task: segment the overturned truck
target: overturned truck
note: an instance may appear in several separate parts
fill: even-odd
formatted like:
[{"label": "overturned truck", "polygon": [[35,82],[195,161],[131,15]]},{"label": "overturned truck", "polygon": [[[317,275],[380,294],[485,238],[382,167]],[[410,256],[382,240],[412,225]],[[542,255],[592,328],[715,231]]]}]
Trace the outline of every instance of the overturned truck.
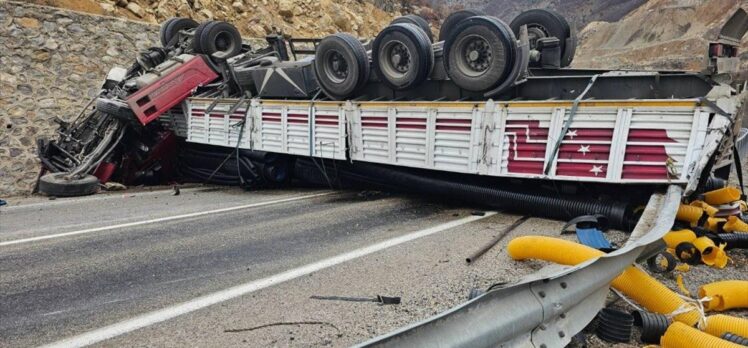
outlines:
[{"label": "overturned truck", "polygon": [[456,11],[446,19],[436,39],[425,19],[412,15],[398,18],[371,40],[360,40],[343,32],[320,39],[287,39],[279,35],[268,36],[266,45],[260,49],[243,43],[236,28],[226,22],[210,21],[199,24],[186,18],[173,18],[162,24],[161,45],[142,52],[130,69],[112,69],[101,91],[75,123],[62,125],[59,139],[40,142],[40,159],[50,174],[41,177],[38,190],[55,196],[93,193],[99,184],[112,179],[132,183],[163,182],[178,179],[259,187],[283,185],[293,181],[334,187],[365,186],[451,197],[496,207],[561,219],[591,213],[607,215],[615,227],[630,228],[636,220],[636,208],[658,187],[673,183],[684,186],[689,196],[727,176],[733,159],[741,156],[741,95],[745,85],[730,79],[738,58],[736,48],[748,27],[745,11],[737,11],[706,50],[708,65],[700,72],[668,71],[616,71],[567,68],[575,56],[576,32],[563,17],[549,10],[527,10],[509,23],[471,10]]}]

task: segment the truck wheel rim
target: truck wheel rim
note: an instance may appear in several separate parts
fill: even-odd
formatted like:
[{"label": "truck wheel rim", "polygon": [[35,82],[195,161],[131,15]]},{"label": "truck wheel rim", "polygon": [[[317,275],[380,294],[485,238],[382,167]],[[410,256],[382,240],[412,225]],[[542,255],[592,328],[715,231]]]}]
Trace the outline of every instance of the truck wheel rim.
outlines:
[{"label": "truck wheel rim", "polygon": [[410,69],[412,63],[411,54],[407,46],[402,41],[393,40],[386,43],[380,52],[380,60],[382,63],[382,69],[386,75],[399,78],[405,75]]},{"label": "truck wheel rim", "polygon": [[471,35],[463,37],[456,43],[456,48],[459,53],[459,58],[457,61],[459,69],[466,75],[473,77],[479,76],[485,73],[489,68],[493,61],[493,57],[490,45],[488,43],[485,39],[477,35]]},{"label": "truck wheel rim", "polygon": [[341,53],[337,51],[333,50],[327,53],[324,60],[325,66],[325,73],[326,77],[335,83],[342,83],[348,76],[348,65],[345,59]]}]

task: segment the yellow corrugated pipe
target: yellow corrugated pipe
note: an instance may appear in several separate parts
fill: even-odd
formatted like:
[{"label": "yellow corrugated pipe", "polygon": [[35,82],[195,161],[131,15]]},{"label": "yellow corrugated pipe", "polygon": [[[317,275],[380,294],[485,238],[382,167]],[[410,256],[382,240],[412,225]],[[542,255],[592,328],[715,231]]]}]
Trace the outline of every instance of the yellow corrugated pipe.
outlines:
[{"label": "yellow corrugated pipe", "polygon": [[696,201],[692,201],[689,205],[701,208],[703,211],[707,213],[707,215],[713,217],[718,211],[719,213],[719,209],[710,205],[703,201],[697,200]]},{"label": "yellow corrugated pipe", "polygon": [[701,218],[704,213],[704,210],[698,207],[682,204],[681,204],[677,212],[676,217],[677,220],[689,222],[693,225],[696,225]]},{"label": "yellow corrugated pipe", "polygon": [[724,188],[707,192],[704,195],[704,201],[711,205],[716,205],[727,204],[736,201],[740,199],[740,189],[733,187],[726,187]]},{"label": "yellow corrugated pipe", "polygon": [[738,344],[730,342],[703,332],[680,322],[673,322],[668,328],[660,340],[660,345],[664,348],[690,348],[694,347],[715,348],[745,348]]},{"label": "yellow corrugated pipe", "polygon": [[699,298],[703,298],[707,296],[713,298],[704,304],[706,310],[722,311],[734,308],[744,308],[748,307],[748,281],[734,280],[727,280],[705,284],[699,288]]},{"label": "yellow corrugated pipe", "polygon": [[701,253],[701,259],[704,264],[720,268],[724,268],[727,264],[728,258],[724,250],[725,245],[716,246],[710,238],[706,237],[700,237],[695,239],[692,243]]},{"label": "yellow corrugated pipe", "polygon": [[719,218],[709,217],[706,221],[705,227],[711,231],[716,233],[719,232],[719,228],[721,223],[726,223],[727,220],[723,218]]},{"label": "yellow corrugated pipe", "polygon": [[692,243],[697,237],[693,231],[689,229],[682,229],[684,230],[672,231],[668,232],[663,238],[669,249],[676,249],[677,245],[684,242],[688,242]]},{"label": "yellow corrugated pipe", "polygon": [[[602,256],[603,252],[584,245],[557,238],[540,236],[524,236],[513,239],[508,245],[507,249],[509,256],[516,260],[539,259],[566,265],[575,265],[590,259]],[[630,266],[620,275],[612,281],[611,285],[650,311],[663,314],[669,314],[687,306],[695,308],[665,286],[638,268]],[[699,320],[699,313],[695,310],[677,315],[674,319],[692,326]]]},{"label": "yellow corrugated pipe", "polygon": [[706,316],[706,324],[704,331],[712,335],[719,337],[728,332],[744,337],[748,337],[748,319],[725,315],[721,314],[717,315]]},{"label": "yellow corrugated pipe", "polygon": [[733,232],[748,233],[748,225],[736,216],[729,216],[726,223],[723,226],[723,230],[727,232]]}]

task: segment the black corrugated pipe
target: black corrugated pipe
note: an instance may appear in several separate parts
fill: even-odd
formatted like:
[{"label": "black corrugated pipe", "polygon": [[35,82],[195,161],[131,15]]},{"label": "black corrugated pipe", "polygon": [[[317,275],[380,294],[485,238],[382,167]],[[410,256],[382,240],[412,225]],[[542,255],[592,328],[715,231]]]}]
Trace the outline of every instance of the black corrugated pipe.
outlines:
[{"label": "black corrugated pipe", "polygon": [[[601,214],[609,218],[612,227],[628,229],[629,227],[626,215],[627,207],[625,203],[612,201],[604,202],[576,198],[575,199],[525,192],[515,192],[497,188],[475,185],[429,176],[423,174],[419,175],[406,170],[361,162],[350,165],[338,164],[334,170],[329,164],[324,167],[329,171],[328,177],[344,177],[351,172],[369,181],[392,187],[398,187],[402,190],[419,192],[425,194],[454,198],[468,202],[479,202],[483,205],[514,212],[536,216],[565,220],[582,215]],[[298,159],[297,165],[309,166],[303,162],[307,159]]]},{"label": "black corrugated pipe", "polygon": [[741,233],[735,232],[737,233],[725,233],[717,234],[718,239],[722,242],[727,244],[725,249],[748,249],[748,233]]}]

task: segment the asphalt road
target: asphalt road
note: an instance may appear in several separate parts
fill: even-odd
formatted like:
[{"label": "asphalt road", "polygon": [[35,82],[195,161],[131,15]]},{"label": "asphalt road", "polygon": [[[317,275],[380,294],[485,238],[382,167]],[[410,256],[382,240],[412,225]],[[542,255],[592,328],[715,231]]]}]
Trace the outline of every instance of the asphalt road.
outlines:
[{"label": "asphalt road", "polygon": [[[417,198],[369,192],[336,192],[313,190],[285,190],[246,192],[236,189],[195,188],[174,197],[170,191],[103,195],[79,199],[15,203],[0,209],[0,347],[36,346],[73,338],[65,344],[92,343],[107,346],[347,346],[426,318],[465,300],[469,288],[489,286],[492,282],[514,280],[534,270],[539,265],[509,262],[499,246],[474,265],[466,266],[464,258],[518,217],[504,214],[473,215],[474,207],[456,206]],[[382,306],[372,303],[312,300],[311,295],[364,296],[403,296],[402,305]],[[549,233],[558,229],[560,223],[533,219],[513,233]]]}]

